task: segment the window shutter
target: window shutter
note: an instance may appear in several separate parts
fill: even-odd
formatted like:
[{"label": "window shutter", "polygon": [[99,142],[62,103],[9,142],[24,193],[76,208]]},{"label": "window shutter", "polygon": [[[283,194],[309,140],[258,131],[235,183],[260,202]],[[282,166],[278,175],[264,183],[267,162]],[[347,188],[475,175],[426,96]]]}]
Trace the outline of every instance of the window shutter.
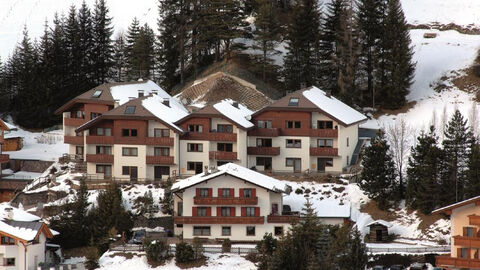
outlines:
[{"label": "window shutter", "polygon": [[211,197],[212,197],[213,191],[212,187],[211,189],[210,187],[208,190],[208,196]]},{"label": "window shutter", "polygon": [[254,188],[252,189],[251,190],[252,198],[255,198],[256,196],[256,189]]},{"label": "window shutter", "polygon": [[206,216],[211,216],[211,207],[207,207],[206,210]]},{"label": "window shutter", "polygon": [[240,188],[239,191],[239,197],[244,197],[244,193],[242,188]]},{"label": "window shutter", "polygon": [[457,258],[461,258],[462,253],[462,249],[461,248],[457,248]]},{"label": "window shutter", "polygon": [[260,208],[259,207],[255,207],[255,216],[258,216],[256,217],[260,216]]},{"label": "window shutter", "polygon": [[221,216],[221,208],[222,207],[218,206],[216,208],[216,214],[217,216]]},{"label": "window shutter", "polygon": [[200,197],[200,188],[196,188],[196,196],[199,197]]},{"label": "window shutter", "polygon": [[467,258],[470,259],[471,259],[471,248],[468,248],[467,251]]},{"label": "window shutter", "polygon": [[234,188],[231,188],[230,191],[230,197],[235,197],[234,194]]},{"label": "window shutter", "polygon": [[473,229],[473,237],[477,237],[477,233],[478,229],[475,227]]},{"label": "window shutter", "polygon": [[197,207],[192,207],[192,216],[197,216]]},{"label": "window shutter", "polygon": [[236,216],[235,211],[235,207],[230,207],[230,216]]},{"label": "window shutter", "polygon": [[246,216],[246,207],[241,207],[241,216],[244,217]]},{"label": "window shutter", "polygon": [[467,236],[467,227],[463,227],[463,236]]},{"label": "window shutter", "polygon": [[217,197],[222,197],[223,196],[222,193],[222,188],[218,188],[218,192]]}]

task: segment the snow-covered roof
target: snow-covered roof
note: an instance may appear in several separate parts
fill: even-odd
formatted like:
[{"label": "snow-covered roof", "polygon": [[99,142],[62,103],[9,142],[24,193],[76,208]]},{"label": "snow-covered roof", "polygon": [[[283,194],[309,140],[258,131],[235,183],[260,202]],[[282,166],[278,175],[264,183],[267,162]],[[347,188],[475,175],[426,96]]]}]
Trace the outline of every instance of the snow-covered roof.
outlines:
[{"label": "snow-covered roof", "polygon": [[373,221],[365,225],[367,227],[369,227],[376,224],[382,225],[388,228],[392,227],[394,225],[384,220],[376,220],[374,221]]},{"label": "snow-covered roof", "polygon": [[254,126],[253,123],[249,121],[253,112],[242,104],[238,104],[238,106],[233,105],[234,101],[230,99],[226,99],[219,102],[213,105],[215,109],[229,119],[245,128],[250,128]]},{"label": "snow-covered roof", "polygon": [[433,213],[438,213],[447,212],[452,210],[456,208],[475,203],[480,202],[480,196],[476,196],[466,200],[462,201],[440,208],[439,208],[435,210],[431,212]]},{"label": "snow-covered roof", "polygon": [[342,204],[344,205],[339,204],[339,202],[335,200],[322,200],[321,202],[317,203],[316,204],[316,213],[318,217],[325,218],[349,218],[351,215],[351,210],[350,203]]},{"label": "snow-covered roof", "polygon": [[325,92],[314,86],[313,86],[303,92],[303,95],[320,109],[331,116],[347,125],[350,125],[359,122],[367,120],[367,117],[341,101],[332,96],[328,96]]},{"label": "snow-covered roof", "polygon": [[0,203],[0,213],[2,213],[2,215],[0,215],[0,221],[5,219],[4,218],[3,213],[7,212],[6,211],[6,208],[11,208],[13,213],[13,215],[12,219],[16,221],[29,221],[27,222],[33,221],[37,221],[41,218],[37,216],[29,213],[27,211],[14,207],[12,207],[9,203],[3,202],[5,203]]},{"label": "snow-covered roof", "polygon": [[152,81],[148,80],[148,81],[136,83],[119,85],[117,86],[113,86],[109,89],[114,100],[118,100],[120,105],[121,105],[129,101],[130,97],[138,97],[138,91],[143,89],[145,97],[146,96],[156,91],[157,95],[163,98],[167,98],[172,99],[172,97],[158,85]]},{"label": "snow-covered roof", "polygon": [[221,175],[226,174],[236,177],[256,185],[276,192],[281,192],[288,193],[291,191],[291,187],[283,182],[268,176],[233,163],[228,163],[218,167],[218,170],[210,173],[203,172],[203,173],[190,177],[180,181],[173,184],[172,189],[173,191],[182,190],[210,179],[217,177]]},{"label": "snow-covered roof", "polygon": [[[180,119],[188,115],[188,111],[184,107],[183,105],[179,103],[176,99],[171,98],[168,94],[164,93],[168,96],[167,97],[158,95],[153,95],[146,98],[142,101],[142,106],[158,118],[175,128],[179,131],[182,131],[182,129],[176,125],[174,123]],[[167,98],[169,102],[169,106],[162,103]]]},{"label": "snow-covered roof", "polygon": [[[44,223],[39,221],[40,217],[36,216],[16,207],[12,207],[9,203],[0,203],[0,231],[11,236],[27,241],[31,241],[35,239],[35,238],[41,230],[46,230],[45,232],[49,235],[51,235],[51,231],[48,229]],[[7,215],[7,207],[10,212],[11,210],[11,215]]]}]

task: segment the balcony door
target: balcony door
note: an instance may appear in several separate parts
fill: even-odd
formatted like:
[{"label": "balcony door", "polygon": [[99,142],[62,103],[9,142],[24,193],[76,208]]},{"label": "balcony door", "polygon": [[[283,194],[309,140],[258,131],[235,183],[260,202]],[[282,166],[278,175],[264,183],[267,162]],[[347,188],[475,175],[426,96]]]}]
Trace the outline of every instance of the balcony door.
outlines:
[{"label": "balcony door", "polygon": [[161,180],[163,175],[169,176],[170,172],[170,168],[167,166],[155,166],[154,169],[154,176],[155,180]]},{"label": "balcony door", "polygon": [[317,161],[317,171],[320,172],[325,172],[325,166],[326,168],[325,163],[326,163],[324,158],[318,158]]},{"label": "balcony door", "polygon": [[294,172],[301,172],[301,159],[297,158],[298,159],[294,159]]}]

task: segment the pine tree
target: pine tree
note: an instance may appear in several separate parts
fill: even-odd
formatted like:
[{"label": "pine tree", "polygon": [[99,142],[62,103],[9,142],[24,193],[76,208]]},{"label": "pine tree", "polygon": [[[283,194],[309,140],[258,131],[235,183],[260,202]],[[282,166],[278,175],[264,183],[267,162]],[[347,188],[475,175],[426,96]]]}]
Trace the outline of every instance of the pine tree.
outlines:
[{"label": "pine tree", "polygon": [[163,0],[159,2],[159,10],[158,31],[160,33],[158,37],[158,58],[160,78],[161,83],[166,89],[170,89],[177,83],[178,79],[176,73],[177,69],[179,66],[179,49],[177,41],[176,6],[174,0]]},{"label": "pine tree", "polygon": [[480,195],[480,144],[477,139],[473,139],[470,148],[470,153],[468,159],[468,168],[466,181],[465,186],[465,198],[471,198]]},{"label": "pine tree", "polygon": [[108,16],[109,11],[105,0],[96,0],[93,15],[92,26],[92,39],[93,43],[91,55],[93,63],[93,81],[97,84],[105,83],[109,77],[109,71],[113,64],[113,45],[112,41],[113,27],[111,24],[112,19]]},{"label": "pine tree", "polygon": [[93,80],[94,65],[93,58],[94,43],[93,42],[93,24],[91,12],[84,0],[78,12],[78,26],[79,30],[78,35],[79,40],[78,44],[78,48],[81,53],[80,66],[80,82],[79,89],[85,90],[95,86],[95,82]]},{"label": "pine tree", "polygon": [[138,35],[135,39],[130,52],[128,56],[129,70],[129,77],[134,79],[139,78],[149,78],[152,71],[154,67],[153,56],[154,58],[154,38],[155,40],[153,30],[146,24],[140,28]]},{"label": "pine tree", "polygon": [[361,187],[369,197],[377,201],[380,208],[384,210],[388,208],[392,199],[395,198],[396,186],[395,182],[396,178],[394,163],[389,151],[389,147],[385,139],[383,131],[380,130],[376,138],[372,141],[370,146],[366,148],[362,160],[363,169],[361,176]]},{"label": "pine tree", "polygon": [[349,237],[349,243],[347,251],[343,261],[344,263],[344,267],[340,269],[350,270],[365,269],[368,261],[367,248],[365,244],[362,239],[362,235],[356,227],[355,227],[350,230]]},{"label": "pine tree", "polygon": [[114,42],[114,52],[113,59],[114,63],[113,68],[115,75],[116,81],[120,82],[124,81],[127,66],[126,47],[124,36],[121,32],[115,39]]},{"label": "pine tree", "polygon": [[79,44],[80,39],[79,34],[79,27],[76,9],[75,10],[75,6],[71,6],[69,12],[64,28],[64,32],[65,38],[64,42],[65,46],[66,64],[66,87],[68,94],[67,99],[68,99],[81,93],[86,90],[81,88],[82,84],[81,70],[80,72],[81,64],[82,52],[80,51]]}]

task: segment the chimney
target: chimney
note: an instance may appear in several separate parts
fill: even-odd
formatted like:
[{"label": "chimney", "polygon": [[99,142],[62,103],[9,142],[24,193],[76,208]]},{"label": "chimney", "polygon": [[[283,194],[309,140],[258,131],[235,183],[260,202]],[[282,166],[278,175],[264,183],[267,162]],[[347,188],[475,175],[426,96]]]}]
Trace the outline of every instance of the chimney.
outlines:
[{"label": "chimney", "polygon": [[167,98],[163,98],[162,104],[163,104],[168,107],[170,107],[169,99]]},{"label": "chimney", "polygon": [[134,100],[136,98],[134,97],[129,97],[129,100]]},{"label": "chimney", "polygon": [[233,107],[238,108],[239,108],[239,103],[235,101],[232,103]]},{"label": "chimney", "polygon": [[143,97],[144,95],[144,90],[138,90],[138,97]]},{"label": "chimney", "polygon": [[14,215],[13,210],[13,208],[9,207],[5,208],[4,211],[3,218],[7,220],[13,220]]},{"label": "chimney", "polygon": [[114,108],[118,107],[120,104],[120,100],[119,99],[115,99],[114,102]]},{"label": "chimney", "polygon": [[331,96],[331,92],[332,91],[329,90],[325,91],[326,95],[326,96],[330,98]]}]

